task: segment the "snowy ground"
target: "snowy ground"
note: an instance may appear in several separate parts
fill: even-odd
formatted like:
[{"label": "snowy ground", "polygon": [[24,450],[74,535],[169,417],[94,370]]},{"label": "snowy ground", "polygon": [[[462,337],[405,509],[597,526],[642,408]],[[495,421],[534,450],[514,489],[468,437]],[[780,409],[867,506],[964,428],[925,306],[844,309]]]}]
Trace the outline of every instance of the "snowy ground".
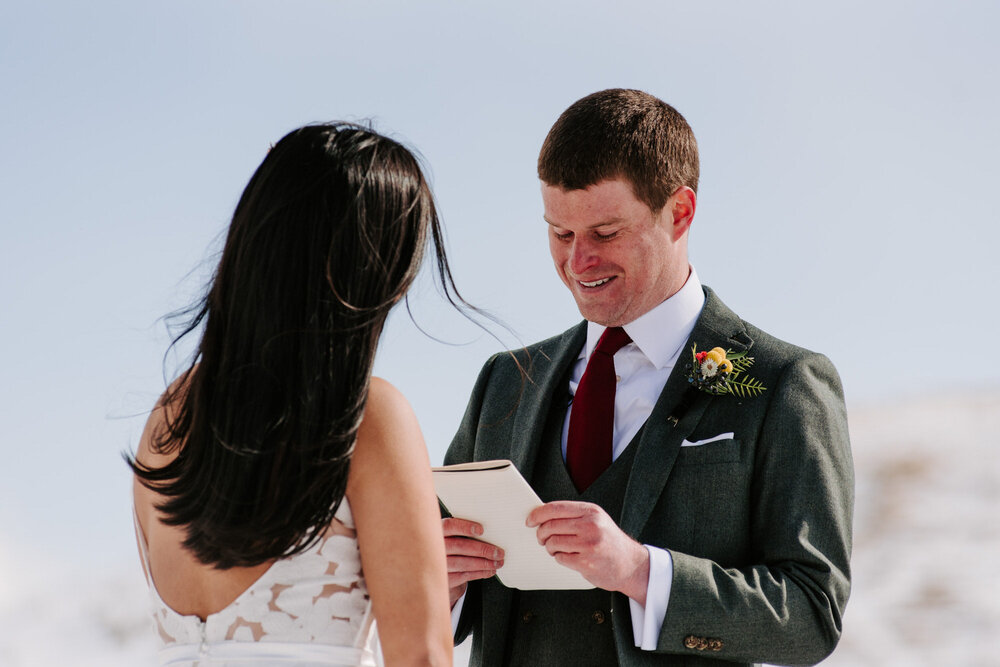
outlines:
[{"label": "snowy ground", "polygon": [[[845,619],[845,634],[835,654],[822,664],[829,667],[1000,666],[1000,466],[1000,436],[993,427],[1000,412],[1000,391],[930,400],[915,400],[851,409],[851,427],[858,483],[854,560],[854,589]],[[103,572],[83,572],[68,563],[49,560],[27,550],[4,546],[0,535],[0,664],[5,667],[66,666],[134,667],[152,663],[153,637],[147,620],[144,584],[137,562],[109,563]]]},{"label": "snowy ground", "polygon": [[995,426],[1000,412],[1000,392],[889,404],[851,413],[851,429],[857,475],[853,592],[845,617],[845,634],[836,652],[823,665],[842,666],[869,665],[883,667],[926,665],[988,667],[1000,665],[1000,436]]}]

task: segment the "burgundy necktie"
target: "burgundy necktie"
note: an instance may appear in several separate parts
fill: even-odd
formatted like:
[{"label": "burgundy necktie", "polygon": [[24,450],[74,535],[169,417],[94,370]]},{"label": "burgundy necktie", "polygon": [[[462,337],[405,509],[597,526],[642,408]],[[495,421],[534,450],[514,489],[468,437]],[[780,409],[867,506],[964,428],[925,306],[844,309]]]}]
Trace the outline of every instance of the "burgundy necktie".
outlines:
[{"label": "burgundy necktie", "polygon": [[592,354],[579,384],[572,404],[567,441],[567,466],[575,486],[581,494],[612,463],[612,448],[616,378],[613,356],[622,347],[632,341],[622,327],[612,327],[605,330]]}]

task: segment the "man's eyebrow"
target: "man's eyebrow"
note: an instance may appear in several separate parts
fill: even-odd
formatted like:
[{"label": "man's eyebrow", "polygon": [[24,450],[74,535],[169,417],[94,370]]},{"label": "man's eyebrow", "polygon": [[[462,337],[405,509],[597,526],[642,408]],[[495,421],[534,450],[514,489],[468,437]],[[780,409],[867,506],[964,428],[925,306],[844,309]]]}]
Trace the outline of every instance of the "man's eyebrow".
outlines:
[{"label": "man's eyebrow", "polygon": [[[620,217],[614,217],[603,221],[595,223],[585,228],[585,229],[590,230],[616,224],[623,222],[624,219]],[[551,226],[561,227],[560,223],[553,222],[543,215],[543,220]]]}]

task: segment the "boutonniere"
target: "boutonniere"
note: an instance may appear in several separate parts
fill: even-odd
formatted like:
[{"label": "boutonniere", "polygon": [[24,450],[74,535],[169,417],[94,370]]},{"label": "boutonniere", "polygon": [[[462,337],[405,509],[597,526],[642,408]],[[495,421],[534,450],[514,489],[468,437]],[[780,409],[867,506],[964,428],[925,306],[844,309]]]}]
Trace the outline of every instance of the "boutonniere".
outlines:
[{"label": "boutonniere", "polygon": [[754,357],[747,356],[746,352],[736,353],[716,347],[709,351],[698,352],[696,343],[691,350],[692,358],[687,367],[689,371],[688,381],[697,389],[715,395],[732,394],[741,398],[757,396],[766,390],[760,381],[745,375],[746,370],[754,363]]}]

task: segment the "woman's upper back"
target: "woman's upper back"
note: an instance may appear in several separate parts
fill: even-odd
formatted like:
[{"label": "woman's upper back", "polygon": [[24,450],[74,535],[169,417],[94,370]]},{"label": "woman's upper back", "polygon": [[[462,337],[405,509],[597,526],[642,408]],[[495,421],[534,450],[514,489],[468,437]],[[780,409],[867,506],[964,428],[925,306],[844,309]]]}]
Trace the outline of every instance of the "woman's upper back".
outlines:
[{"label": "woman's upper back", "polygon": [[[224,642],[313,643],[370,650],[373,628],[369,598],[362,572],[355,531],[348,503],[345,501],[338,510],[337,519],[318,542],[305,552],[274,562],[227,604],[206,614],[186,614],[164,601],[158,590],[155,577],[148,577],[153,617],[162,647],[169,648],[187,646],[205,654],[217,653]],[[137,537],[146,571],[151,573],[145,536],[137,525]],[[206,588],[227,588],[223,572],[213,577],[204,577]],[[161,567],[161,572],[170,572],[170,567]]]},{"label": "woman's upper back", "polygon": [[[144,485],[136,477],[133,482],[133,497],[138,543],[148,581],[155,582],[164,603],[181,615],[204,618],[223,609],[232,602],[267,570],[274,561],[269,561],[253,567],[239,567],[223,570],[201,562],[183,545],[186,535],[186,527],[167,525],[161,521],[155,506],[163,502],[165,498]],[[176,458],[178,449],[166,455],[156,450],[153,443],[163,431],[169,408],[160,402],[148,419],[136,456],[137,461],[146,466],[160,468]]]},{"label": "woman's upper back", "polygon": [[[287,650],[294,653],[310,645],[349,646],[353,654],[311,664],[368,664],[373,633],[367,604],[369,591],[372,597],[371,613],[377,616],[386,664],[451,664],[451,631],[448,615],[444,549],[437,504],[432,487],[426,450],[413,412],[405,398],[387,382],[373,378],[351,465],[346,496],[322,539],[307,552],[250,568],[219,569],[202,563],[183,547],[185,531],[160,522],[155,506],[163,498],[136,480],[134,492],[138,542],[149,572],[151,595],[160,635],[166,645],[176,643],[184,660],[174,663],[161,660],[161,664],[190,664],[192,647],[197,652],[200,642],[208,642],[210,650],[241,650],[232,644],[294,642]],[[161,406],[151,416],[136,456],[146,465],[161,466],[171,455],[158,454],[150,448],[152,434],[164,416]],[[258,627],[248,619],[262,613],[269,623]],[[226,642],[229,646],[213,646],[212,642]],[[307,639],[306,630],[318,631]]]},{"label": "woman's upper back", "polygon": [[[287,661],[301,665],[304,657],[315,657],[319,664],[364,664],[374,661],[375,631],[368,591],[362,570],[355,525],[348,501],[345,497],[322,537],[304,552],[253,567],[221,569],[200,562],[183,546],[184,528],[166,525],[157,518],[155,504],[163,499],[136,480],[134,492],[137,543],[149,586],[151,610],[161,647],[161,664],[184,664],[213,657],[228,661],[260,656],[262,648],[275,664]],[[160,407],[151,416],[137,457],[146,464],[162,465],[162,455],[151,450],[149,436],[164,417]]]}]

